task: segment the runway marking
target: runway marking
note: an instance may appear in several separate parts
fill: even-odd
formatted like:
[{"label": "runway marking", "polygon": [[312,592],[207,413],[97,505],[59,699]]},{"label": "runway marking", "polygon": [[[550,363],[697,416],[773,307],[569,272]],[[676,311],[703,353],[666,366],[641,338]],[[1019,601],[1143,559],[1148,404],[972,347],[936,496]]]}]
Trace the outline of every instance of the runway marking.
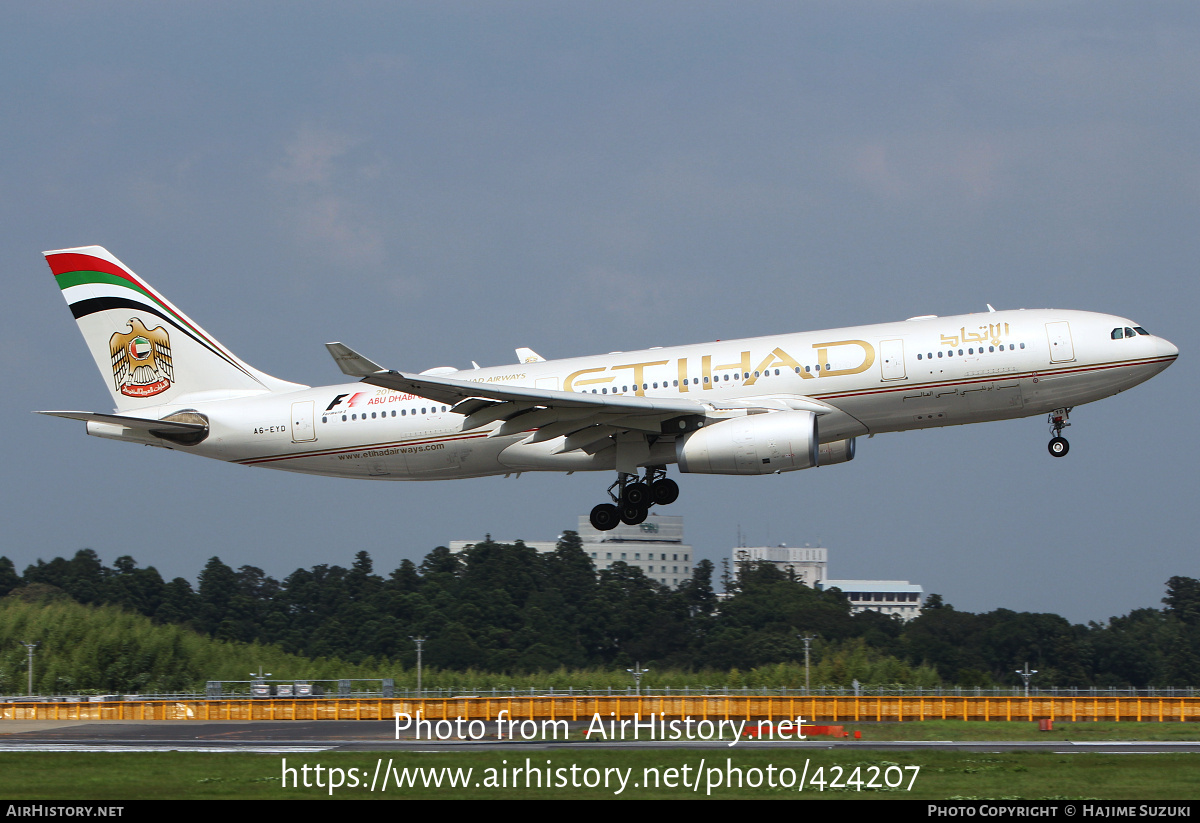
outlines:
[{"label": "runway marking", "polygon": [[48,752],[113,753],[138,752],[166,752],[170,751],[211,753],[240,752],[278,754],[301,753],[316,753],[332,750],[335,746],[278,746],[255,744],[243,746],[199,746],[160,744],[154,745],[88,744],[32,743],[12,743],[0,742],[0,751]]}]

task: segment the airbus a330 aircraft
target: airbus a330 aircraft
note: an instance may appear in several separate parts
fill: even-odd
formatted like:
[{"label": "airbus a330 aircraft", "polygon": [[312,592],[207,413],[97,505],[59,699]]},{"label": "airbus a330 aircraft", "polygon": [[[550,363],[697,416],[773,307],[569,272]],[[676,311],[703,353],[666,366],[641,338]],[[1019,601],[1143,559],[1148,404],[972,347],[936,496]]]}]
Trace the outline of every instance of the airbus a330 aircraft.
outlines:
[{"label": "airbus a330 aircraft", "polygon": [[326,345],[342,372],[360,381],[318,388],[277,380],[240,360],[102,247],[92,246],[44,253],[116,404],[114,414],[54,410],[41,413],[84,421],[89,435],[170,448],[246,465],[325,475],[386,480],[433,480],[538,471],[616,471],[617,478],[590,517],[597,530],[643,521],[651,505],[675,502],[680,490],[665,470],[672,463],[683,473],[761,475],[847,462],[854,457],[856,436],[1049,414],[1051,455],[1062,457],[1069,448],[1062,434],[1072,408],[1133,387],[1167,368],[1179,354],[1175,346],[1124,317],[1080,311],[1040,310],[994,311],[950,317],[922,316],[900,322],[547,361],[528,349],[518,349],[518,365],[462,370],[439,368],[416,374],[387,370],[338,342]]}]

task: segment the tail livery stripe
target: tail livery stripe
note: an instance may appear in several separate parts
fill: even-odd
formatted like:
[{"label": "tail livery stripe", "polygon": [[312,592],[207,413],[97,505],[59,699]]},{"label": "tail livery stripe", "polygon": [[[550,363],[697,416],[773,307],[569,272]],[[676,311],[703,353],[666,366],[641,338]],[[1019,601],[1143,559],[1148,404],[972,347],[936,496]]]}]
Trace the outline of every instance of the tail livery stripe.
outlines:
[{"label": "tail livery stripe", "polygon": [[141,295],[172,315],[175,319],[208,341],[209,345],[220,348],[216,342],[208,339],[202,332],[167,301],[142,282],[131,272],[106,260],[90,255],[70,252],[47,254],[46,259],[60,287],[65,293],[73,287],[83,285],[97,285],[103,283],[125,287]]},{"label": "tail livery stripe", "polygon": [[[253,377],[238,360],[196,326],[169,303],[136,278],[133,274],[101,258],[77,253],[47,254],[47,260],[76,320],[96,312],[118,308],[128,308],[146,311],[161,318],[211,351],[246,375]],[[111,296],[96,296],[97,291],[108,291]]]}]

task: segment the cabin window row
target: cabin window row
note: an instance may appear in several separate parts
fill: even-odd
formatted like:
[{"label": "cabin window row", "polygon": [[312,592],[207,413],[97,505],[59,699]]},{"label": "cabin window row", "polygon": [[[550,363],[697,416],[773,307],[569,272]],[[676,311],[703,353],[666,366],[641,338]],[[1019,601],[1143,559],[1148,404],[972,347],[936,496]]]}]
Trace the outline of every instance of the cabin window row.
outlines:
[{"label": "cabin window row", "polygon": [[[390,416],[388,411],[370,413],[369,419],[380,419],[409,416],[415,416],[419,413],[423,415],[436,413],[449,411],[447,406],[434,406],[430,407],[423,407],[410,409],[390,409]],[[339,415],[342,421],[355,420],[368,420],[368,412]],[[321,423],[328,423],[329,415],[322,415]]]},{"label": "cabin window row", "polygon": [[[690,378],[690,384],[695,385],[734,381],[746,379],[775,376],[781,375],[780,369],[768,369],[763,371],[728,373],[721,375],[716,375],[711,378],[707,376]],[[677,379],[670,381],[669,386],[667,381],[651,382],[643,383],[641,387],[643,391],[652,389],[678,387],[681,382]],[[596,394],[622,394],[630,391],[629,384],[619,387],[591,389],[590,392]],[[815,372],[819,374],[822,370],[822,366],[818,364],[814,366],[804,366],[803,371],[809,373]],[[832,370],[832,365],[827,363],[823,366],[826,371]],[[802,371],[800,367],[795,367],[794,372],[798,374]],[[633,391],[638,391],[637,384],[632,384]],[[683,384],[689,384],[689,379],[684,379]],[[589,390],[583,388],[582,393],[587,393]]]},{"label": "cabin window row", "polygon": [[[953,357],[956,353],[954,349],[950,349],[943,351],[939,350],[936,354],[936,358],[949,357]],[[968,355],[985,354],[984,347],[979,347],[969,347],[965,353]],[[988,346],[987,353],[1001,352],[1005,351],[1005,345],[997,346]],[[917,360],[928,359],[932,360],[935,356],[932,351],[923,355],[920,353],[917,354]],[[1017,345],[1008,343],[1007,350],[1012,351],[1016,350]],[[957,349],[957,356],[964,356],[964,351],[962,348]],[[1020,342],[1019,349],[1025,349],[1025,344]]]}]

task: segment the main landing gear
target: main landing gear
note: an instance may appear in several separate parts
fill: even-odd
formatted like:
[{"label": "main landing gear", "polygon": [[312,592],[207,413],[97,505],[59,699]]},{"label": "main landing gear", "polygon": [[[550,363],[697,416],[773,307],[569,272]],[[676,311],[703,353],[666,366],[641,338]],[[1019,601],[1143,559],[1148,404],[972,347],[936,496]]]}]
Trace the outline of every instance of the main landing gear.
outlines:
[{"label": "main landing gear", "polygon": [[1055,457],[1063,457],[1069,452],[1069,443],[1061,434],[1063,429],[1071,424],[1067,422],[1071,408],[1059,408],[1050,413],[1048,420],[1053,436],[1048,445],[1048,452]]},{"label": "main landing gear", "polygon": [[645,477],[640,479],[636,474],[619,473],[617,480],[609,487],[608,493],[613,502],[596,505],[590,515],[591,525],[599,531],[611,530],[621,523],[636,525],[646,520],[651,505],[668,505],[678,499],[679,488],[676,482],[666,477],[666,470],[661,467],[647,468]]}]

